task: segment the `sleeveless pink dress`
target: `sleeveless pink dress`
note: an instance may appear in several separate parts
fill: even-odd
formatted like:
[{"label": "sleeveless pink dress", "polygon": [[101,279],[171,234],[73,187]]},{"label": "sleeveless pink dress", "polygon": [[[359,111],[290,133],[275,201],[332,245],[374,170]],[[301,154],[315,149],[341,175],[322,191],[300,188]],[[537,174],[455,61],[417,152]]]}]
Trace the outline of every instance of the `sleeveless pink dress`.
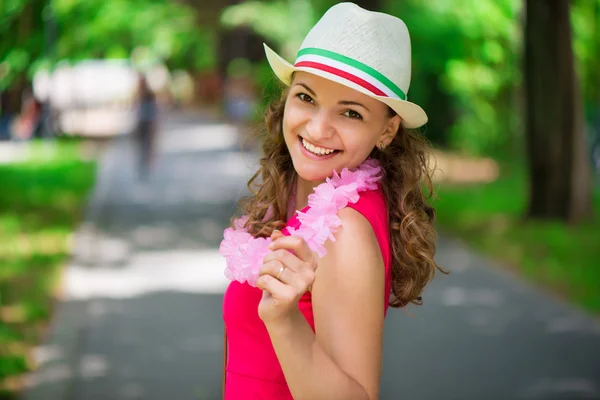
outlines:
[{"label": "sleeveless pink dress", "polygon": [[[223,304],[223,316],[226,328],[228,352],[227,356],[225,398],[227,400],[293,400],[264,323],[260,320],[257,310],[263,291],[244,283],[232,281],[225,292]],[[379,190],[361,191],[359,201],[346,205],[360,212],[370,223],[380,246],[385,268],[385,292],[381,295],[385,297],[385,313],[387,310],[391,287],[391,252],[386,205],[383,193]],[[314,324],[311,295],[308,291],[300,300],[299,309],[314,331]],[[300,224],[296,213],[287,223],[287,227],[297,228]],[[287,230],[283,228],[282,233],[287,236]]]}]

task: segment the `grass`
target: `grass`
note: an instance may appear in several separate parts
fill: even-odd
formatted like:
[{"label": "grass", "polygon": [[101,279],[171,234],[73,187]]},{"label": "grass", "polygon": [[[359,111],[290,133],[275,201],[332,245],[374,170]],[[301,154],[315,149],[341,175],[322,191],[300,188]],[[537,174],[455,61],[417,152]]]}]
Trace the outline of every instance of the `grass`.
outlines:
[{"label": "grass", "polygon": [[0,390],[0,398],[9,399],[15,397],[20,384],[20,377],[33,366],[29,351],[40,341],[52,311],[53,300],[57,297],[60,271],[69,256],[72,231],[81,219],[83,207],[95,177],[95,163],[81,161],[79,157],[80,141],[71,139],[62,139],[54,142],[43,143],[37,142],[25,143],[29,151],[25,160],[11,164],[0,164]]},{"label": "grass", "polygon": [[488,184],[461,185],[439,184],[436,204],[438,225],[441,230],[461,237],[469,244],[489,255],[504,262],[526,278],[545,287],[592,312],[598,314],[600,310],[600,193],[594,193],[594,218],[578,226],[569,226],[558,221],[524,221],[527,197],[527,181],[524,168],[504,169],[500,179]]}]

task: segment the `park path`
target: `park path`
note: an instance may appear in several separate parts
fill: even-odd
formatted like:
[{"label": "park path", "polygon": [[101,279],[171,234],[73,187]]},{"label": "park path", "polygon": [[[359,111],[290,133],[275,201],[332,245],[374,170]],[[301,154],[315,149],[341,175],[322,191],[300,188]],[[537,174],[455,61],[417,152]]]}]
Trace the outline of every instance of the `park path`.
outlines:
[{"label": "park path", "polygon": [[[35,353],[41,368],[29,377],[25,400],[102,400],[133,399],[156,400],[217,400],[221,396],[222,336],[221,300],[226,283],[222,273],[225,264],[216,251],[237,199],[245,193],[245,183],[257,165],[256,154],[240,152],[236,129],[199,114],[170,113],[164,117],[160,138],[160,152],[154,172],[146,182],[137,178],[134,145],[126,136],[109,143],[100,160],[98,180],[86,217],[75,238],[75,254],[64,275],[63,300],[59,305],[47,340]],[[441,400],[600,399],[600,322],[515,278],[489,260],[474,253],[457,240],[440,237],[437,261],[453,272],[448,276],[439,275],[425,292],[425,306],[409,308],[411,313],[391,309],[386,320],[384,366],[380,399]]]}]

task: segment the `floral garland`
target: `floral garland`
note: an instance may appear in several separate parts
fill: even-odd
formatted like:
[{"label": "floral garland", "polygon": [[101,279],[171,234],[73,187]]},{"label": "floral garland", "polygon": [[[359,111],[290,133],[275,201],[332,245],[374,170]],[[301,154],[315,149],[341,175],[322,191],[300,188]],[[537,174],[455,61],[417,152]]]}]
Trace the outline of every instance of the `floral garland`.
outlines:
[{"label": "floral garland", "polygon": [[[379,163],[372,159],[368,159],[351,172],[345,167],[339,175],[333,170],[333,176],[315,188],[313,193],[308,196],[309,209],[305,212],[297,211],[300,226],[296,229],[289,227],[285,228],[290,235],[302,237],[307,243],[311,250],[317,253],[319,257],[323,257],[327,252],[324,246],[327,239],[335,240],[334,234],[341,225],[337,212],[349,203],[355,203],[359,198],[358,192],[377,189],[377,183],[381,178],[381,169]],[[271,242],[271,238],[254,237],[245,230],[244,225],[249,217],[243,216],[233,222],[234,228],[227,228],[224,232],[224,238],[219,247],[220,254],[226,258],[225,276],[232,281],[236,280],[241,283],[247,282],[255,287],[262,261],[269,251],[267,247]]]}]

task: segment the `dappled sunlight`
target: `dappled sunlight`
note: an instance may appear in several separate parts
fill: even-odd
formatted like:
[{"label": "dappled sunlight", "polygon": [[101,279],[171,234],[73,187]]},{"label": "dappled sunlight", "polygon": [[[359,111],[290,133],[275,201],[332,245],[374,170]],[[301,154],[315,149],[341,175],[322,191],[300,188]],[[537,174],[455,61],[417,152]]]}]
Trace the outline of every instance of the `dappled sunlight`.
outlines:
[{"label": "dappled sunlight", "polygon": [[58,123],[65,132],[74,132],[93,137],[108,137],[130,133],[135,127],[136,120],[134,110],[130,109],[122,109],[109,108],[103,109],[77,110],[79,109],[66,110],[61,113]]},{"label": "dappled sunlight", "polygon": [[488,288],[483,288],[469,289],[457,287],[447,287],[442,294],[442,301],[445,306],[460,306],[483,307],[499,307],[503,305],[505,301],[504,296],[499,291]]},{"label": "dappled sunlight", "polygon": [[[70,380],[73,376],[73,370],[65,363],[52,363],[48,365],[44,363],[44,370],[38,370],[26,377],[25,384],[26,388],[31,388],[41,386],[45,386],[57,384]],[[42,363],[38,364],[42,366]]]},{"label": "dappled sunlight", "polygon": [[558,377],[553,376],[549,376],[538,380],[525,387],[520,394],[524,399],[555,399],[574,398],[576,397],[564,397],[567,396],[578,396],[577,398],[592,399],[600,397],[600,385],[596,382],[592,380],[575,376],[567,376]]},{"label": "dappled sunlight", "polygon": [[[10,324],[24,323],[27,320],[28,314],[26,305],[21,303],[22,304],[2,305],[0,303],[0,320],[5,323]],[[12,342],[7,345],[7,349],[10,353],[12,347],[13,351],[15,348],[10,346],[16,346],[16,348],[21,348],[19,342]]]},{"label": "dappled sunlight", "polygon": [[118,269],[91,269],[83,266],[73,265],[66,273],[64,280],[63,296],[67,299],[119,298],[135,297],[147,293],[166,291],[194,293],[223,293],[228,283],[223,273],[225,266],[224,260],[216,250],[184,251],[172,251],[138,252],[132,256]]},{"label": "dappled sunlight", "polygon": [[81,231],[77,238],[74,239],[74,256],[75,262],[84,263],[88,265],[104,265],[121,264],[130,256],[131,250],[131,245],[128,241],[118,237],[108,235],[107,233],[91,230],[90,226],[85,226]]},{"label": "dappled sunlight", "polygon": [[177,228],[174,224],[170,224],[167,226],[146,226],[142,225],[137,227],[132,233],[132,238],[135,245],[142,247],[152,247],[165,242],[174,235]]},{"label": "dappled sunlight", "polygon": [[[53,343],[35,353],[38,369],[27,378],[28,399],[47,399],[46,395],[52,393],[59,398],[69,393],[77,398],[185,399],[194,398],[193,393],[200,393],[206,399],[217,398],[220,388],[220,372],[218,367],[222,359],[222,322],[220,314],[211,312],[221,304],[222,294],[203,294],[166,291],[156,291],[125,298],[97,297],[93,299],[68,299],[62,303],[71,313],[58,313],[59,329],[53,330],[49,341]],[[65,323],[79,325],[80,331],[72,332]],[[85,314],[74,312],[79,307]],[[69,386],[73,379],[77,382],[74,386]]]},{"label": "dappled sunlight", "polygon": [[120,390],[119,394],[125,399],[143,399],[146,392],[143,386],[139,383],[133,382],[129,382]]},{"label": "dappled sunlight", "polygon": [[105,355],[97,354],[83,354],[80,361],[79,372],[82,378],[87,380],[96,378],[104,376],[108,373],[109,365]]},{"label": "dappled sunlight", "polygon": [[547,324],[547,332],[553,334],[560,334],[577,333],[581,334],[590,333],[595,334],[600,336],[600,324],[597,324],[587,318],[583,315],[565,315],[559,316],[550,319]]},{"label": "dappled sunlight", "polygon": [[49,344],[47,345],[41,345],[36,348],[33,353],[35,359],[38,364],[43,364],[54,361],[59,360],[65,356],[63,349],[58,346]]},{"label": "dappled sunlight", "polygon": [[189,152],[224,150],[234,148],[238,145],[239,137],[238,129],[235,126],[226,124],[205,124],[193,126],[175,126],[170,129],[167,134],[162,137],[160,142],[161,152],[167,154],[173,154]]},{"label": "dappled sunlight", "polygon": [[461,184],[476,183],[486,183],[491,182],[498,178],[499,174],[499,166],[493,159],[484,157],[474,158],[462,155],[454,154],[448,152],[436,151],[432,153],[430,162],[434,170],[433,179],[437,182]]}]

